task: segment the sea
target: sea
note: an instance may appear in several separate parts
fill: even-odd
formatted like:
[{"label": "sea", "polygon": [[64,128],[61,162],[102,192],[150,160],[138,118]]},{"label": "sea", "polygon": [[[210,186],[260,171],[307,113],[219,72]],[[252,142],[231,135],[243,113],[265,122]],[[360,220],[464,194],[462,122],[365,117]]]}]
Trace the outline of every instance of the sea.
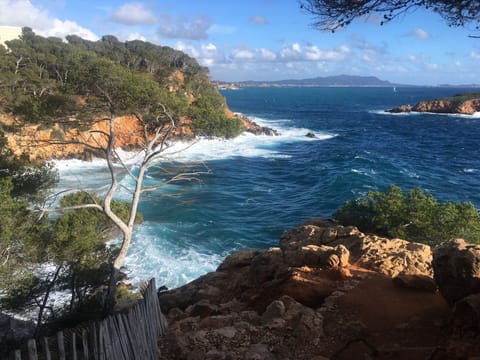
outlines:
[{"label": "sea", "polygon": [[[145,221],[135,229],[134,238],[126,259],[124,270],[133,284],[155,277],[158,284],[174,289],[216,268],[228,254],[242,249],[276,247],[282,233],[312,217],[332,217],[334,212],[347,201],[364,195],[370,191],[381,191],[394,184],[406,190],[419,186],[441,201],[468,201],[480,208],[480,112],[473,115],[443,115],[423,113],[391,114],[383,111],[403,104],[414,104],[419,101],[455,95],[472,89],[441,87],[354,88],[350,87],[272,87],[268,88],[245,88],[221,91],[232,111],[247,116],[259,124],[279,130],[280,136],[244,134],[234,139],[200,139],[194,143],[178,143],[147,173],[146,184],[158,186],[157,190],[145,193],[139,206]],[[89,162],[65,160],[55,162],[61,175],[57,190],[83,189],[104,193],[109,185],[109,175],[104,160],[96,159]],[[167,175],[178,171],[197,172],[194,180],[166,183]],[[118,199],[128,200],[132,180],[126,172],[121,175],[121,187]],[[137,160],[134,154],[123,152],[122,157],[134,172]]]}]

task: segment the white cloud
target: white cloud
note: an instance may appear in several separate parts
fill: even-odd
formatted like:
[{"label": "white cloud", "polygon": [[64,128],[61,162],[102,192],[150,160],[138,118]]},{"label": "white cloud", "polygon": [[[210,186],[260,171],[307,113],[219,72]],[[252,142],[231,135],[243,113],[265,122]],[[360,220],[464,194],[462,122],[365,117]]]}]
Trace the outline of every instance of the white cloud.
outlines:
[{"label": "white cloud", "polygon": [[476,60],[480,60],[480,53],[478,53],[474,51],[472,51],[469,55],[470,58]]},{"label": "white cloud", "polygon": [[253,49],[244,47],[240,48],[232,49],[231,56],[232,60],[235,61],[266,62],[271,62],[276,60],[277,56],[274,52],[270,50],[265,48]]},{"label": "white cloud", "polygon": [[157,31],[159,35],[165,38],[172,39],[202,40],[209,38],[208,37],[208,30],[212,27],[212,23],[211,19],[203,15],[199,15],[192,19],[189,19],[185,17],[174,19],[168,15],[163,15],[159,22],[160,25]]},{"label": "white cloud", "polygon": [[136,40],[147,41],[147,39],[141,34],[137,32],[132,32],[134,33],[130,33],[125,37],[122,39],[125,41],[131,41]]},{"label": "white cloud", "polygon": [[147,9],[143,3],[136,2],[132,3],[127,3],[116,9],[112,12],[111,19],[116,22],[126,25],[151,24],[155,23],[157,20],[155,16],[151,11]]},{"label": "white cloud", "polygon": [[91,31],[70,20],[62,20],[52,17],[46,10],[42,10],[34,6],[30,0],[2,0],[2,9],[0,13],[0,25],[24,27],[31,27],[37,35],[48,36],[54,36],[63,38],[67,35],[77,35],[88,40],[98,40],[98,36]]},{"label": "white cloud", "polygon": [[430,38],[430,34],[426,31],[420,28],[416,28],[406,35],[413,37],[423,40],[426,40]]},{"label": "white cloud", "polygon": [[250,18],[250,22],[251,22],[258,25],[265,25],[269,23],[267,19],[266,18],[262,16],[256,15],[257,16],[253,16]]},{"label": "white cloud", "polygon": [[346,46],[341,46],[335,49],[322,49],[315,45],[300,46],[297,42],[283,48],[279,52],[278,57],[284,61],[290,62],[293,61],[311,61],[315,62],[320,61],[338,61],[342,60],[350,53],[350,49]]},{"label": "white cloud", "polygon": [[213,43],[203,44],[199,47],[192,46],[183,42],[177,42],[174,47],[176,49],[184,52],[193,57],[203,66],[211,67],[220,64],[225,63],[225,57],[222,51],[219,50]]}]

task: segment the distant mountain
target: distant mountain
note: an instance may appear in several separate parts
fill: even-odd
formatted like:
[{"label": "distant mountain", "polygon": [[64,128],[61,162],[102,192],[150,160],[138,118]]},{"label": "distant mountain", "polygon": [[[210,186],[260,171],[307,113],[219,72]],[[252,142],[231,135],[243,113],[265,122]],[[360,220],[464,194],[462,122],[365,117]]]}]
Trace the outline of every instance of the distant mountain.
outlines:
[{"label": "distant mountain", "polygon": [[363,76],[341,75],[336,76],[320,77],[305,79],[297,79],[273,81],[246,81],[230,83],[219,82],[219,86],[226,86],[227,84],[234,85],[237,87],[271,87],[280,86],[284,87],[291,86],[349,86],[354,87],[358,86],[373,87],[383,87],[396,86],[398,85],[387,81],[381,80],[374,76]]}]

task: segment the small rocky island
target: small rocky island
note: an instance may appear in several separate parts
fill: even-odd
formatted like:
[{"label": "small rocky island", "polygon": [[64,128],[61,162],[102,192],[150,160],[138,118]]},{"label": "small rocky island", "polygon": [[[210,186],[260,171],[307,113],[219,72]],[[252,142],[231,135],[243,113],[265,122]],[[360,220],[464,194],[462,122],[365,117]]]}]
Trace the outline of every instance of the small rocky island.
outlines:
[{"label": "small rocky island", "polygon": [[391,113],[427,112],[432,113],[440,113],[457,114],[472,115],[477,112],[480,112],[480,93],[466,93],[458,94],[448,98],[422,101],[413,106],[409,105],[403,105],[384,111]]}]

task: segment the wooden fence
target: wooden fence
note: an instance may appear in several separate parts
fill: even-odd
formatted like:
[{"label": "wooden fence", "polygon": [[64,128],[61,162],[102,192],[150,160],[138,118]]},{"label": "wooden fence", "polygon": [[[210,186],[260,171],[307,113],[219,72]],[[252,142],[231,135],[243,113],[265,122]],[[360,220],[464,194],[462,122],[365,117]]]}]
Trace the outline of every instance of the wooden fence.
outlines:
[{"label": "wooden fence", "polygon": [[106,360],[159,359],[160,356],[157,343],[159,336],[165,333],[167,326],[166,318],[161,311],[154,278],[142,291],[143,298],[125,314],[120,313],[110,316],[103,320],[82,325],[74,329],[59,331],[55,337],[28,340],[25,351],[17,350],[7,359],[22,360],[65,360],[69,359],[78,360]]}]

